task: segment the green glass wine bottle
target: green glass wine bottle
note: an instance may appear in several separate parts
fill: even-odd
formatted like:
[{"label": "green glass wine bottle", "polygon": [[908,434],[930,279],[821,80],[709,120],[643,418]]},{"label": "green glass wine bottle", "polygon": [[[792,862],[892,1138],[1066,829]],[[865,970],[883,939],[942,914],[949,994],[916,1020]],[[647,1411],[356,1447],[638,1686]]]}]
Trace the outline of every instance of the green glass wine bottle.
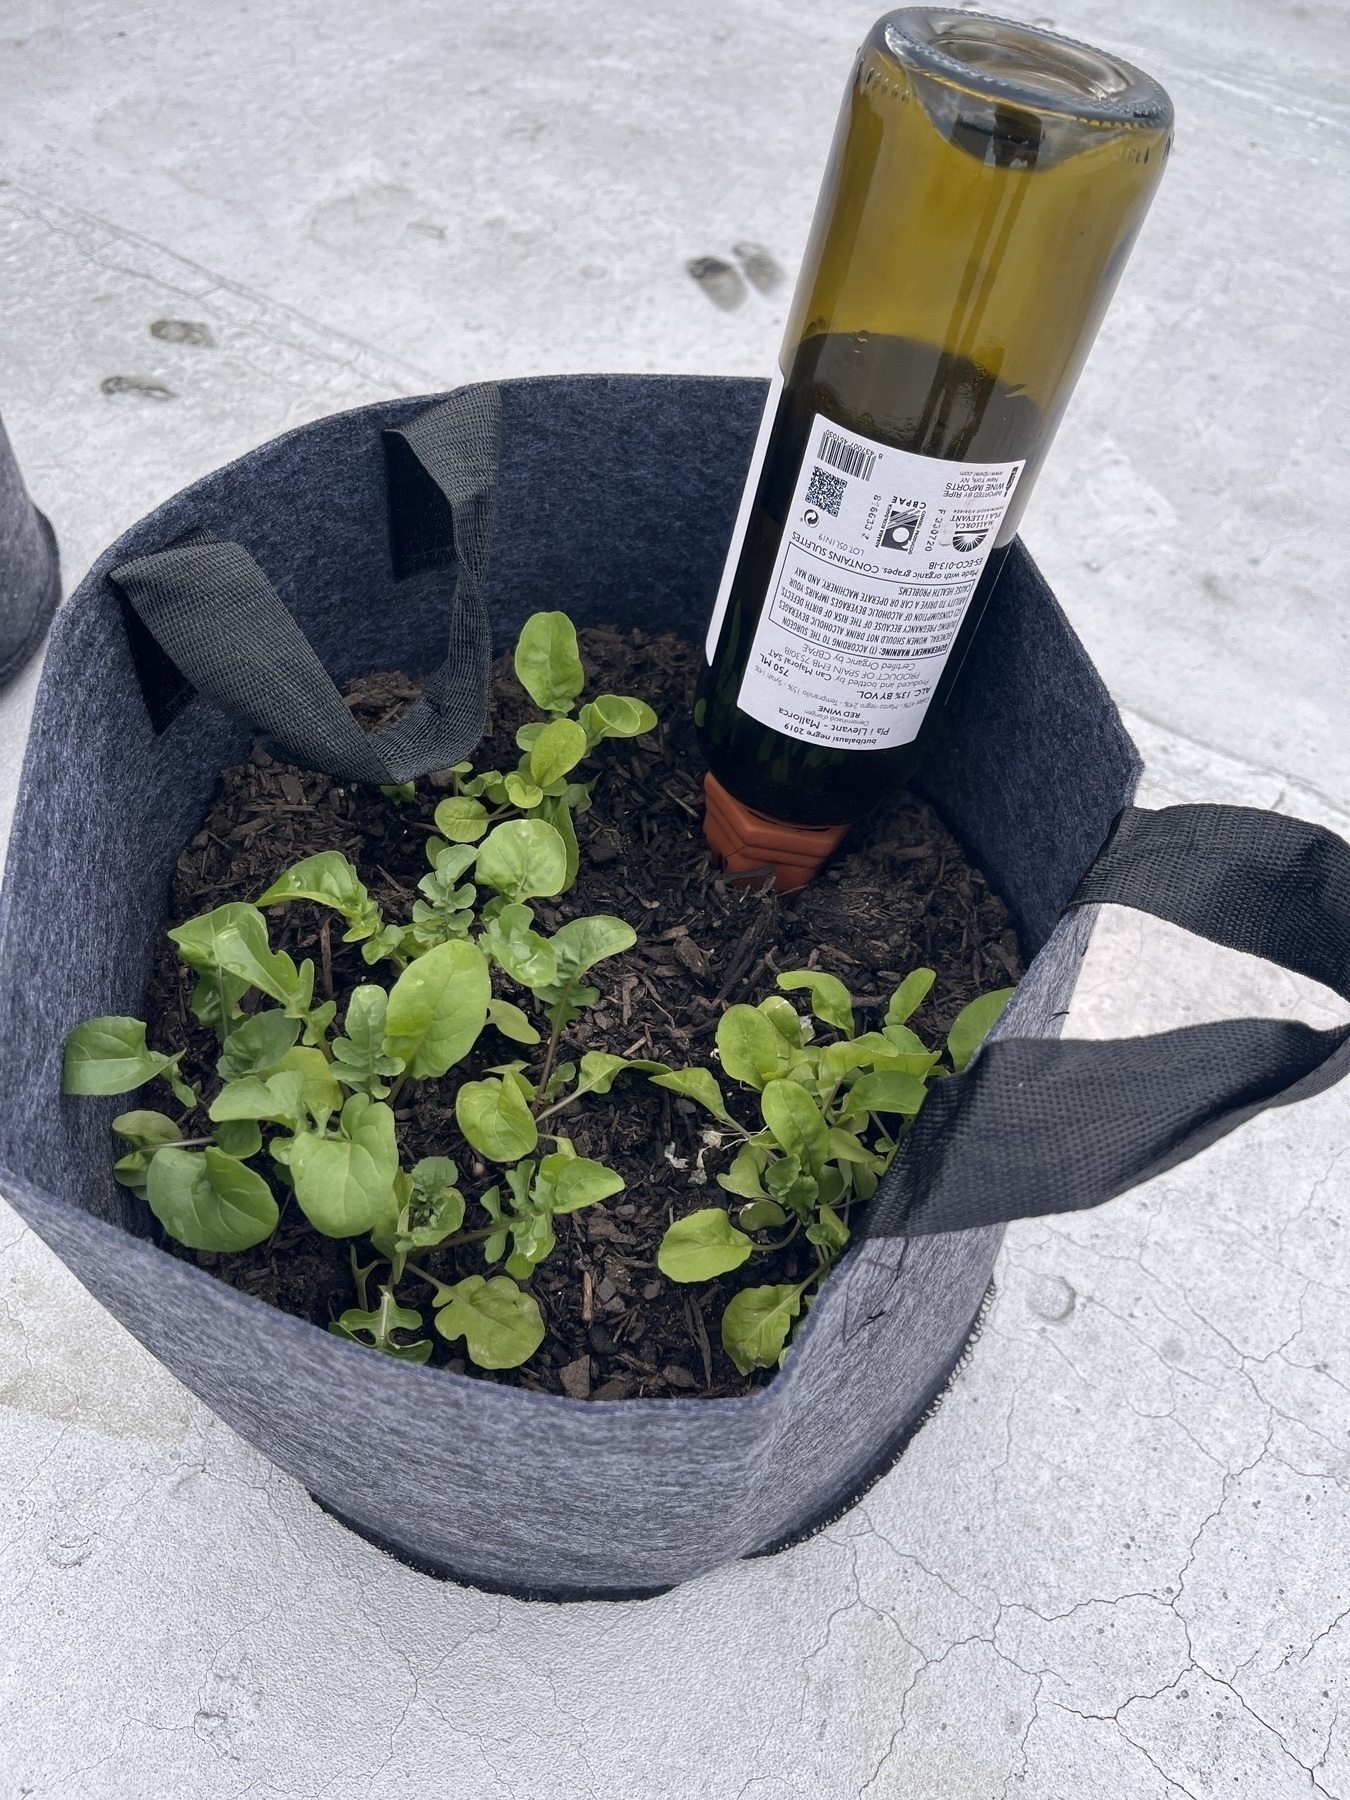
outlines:
[{"label": "green glass wine bottle", "polygon": [[861,47],[847,92],[711,623],[695,716],[711,772],[709,837],[736,868],[725,817],[750,811],[786,828],[846,827],[911,775],[993,587],[1036,477],[1161,175],[1172,137],[1172,103],[1155,81],[1115,57],[1031,26],[938,9],[905,9],[880,18]]}]

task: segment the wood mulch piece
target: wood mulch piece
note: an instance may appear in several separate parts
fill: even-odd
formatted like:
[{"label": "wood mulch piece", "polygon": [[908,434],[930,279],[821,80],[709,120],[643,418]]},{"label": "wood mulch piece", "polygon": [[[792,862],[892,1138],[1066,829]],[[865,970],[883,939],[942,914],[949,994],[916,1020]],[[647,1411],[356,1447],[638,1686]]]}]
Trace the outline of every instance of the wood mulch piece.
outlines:
[{"label": "wood mulch piece", "polygon": [[[726,881],[711,862],[701,832],[703,766],[690,716],[700,651],[676,636],[591,628],[579,634],[590,694],[609,690],[646,698],[662,722],[649,739],[603,744],[593,810],[578,819],[582,873],[570,894],[535,908],[547,931],[580,914],[616,913],[638,930],[637,947],[591,974],[603,997],[565,1036],[569,1052],[595,1048],[682,1065],[709,1062],[718,1020],[727,1006],[774,992],[777,973],[806,965],[835,973],[853,992],[862,1027],[877,1025],[891,990],[914,966],[931,966],[939,978],[912,1024],[934,1047],[967,1000],[1020,978],[1023,964],[1006,909],[927,804],[906,793],[856,828],[824,876],[794,897]],[[586,1399],[741,1395],[767,1382],[766,1371],[742,1379],[720,1347],[720,1313],[750,1270],[698,1287],[675,1286],[656,1271],[656,1249],[670,1220],[724,1198],[713,1177],[729,1164],[731,1149],[709,1150],[700,1135],[713,1121],[689,1101],[626,1075],[608,1097],[588,1097],[558,1119],[579,1152],[619,1169],[628,1186],[617,1199],[556,1221],[558,1246],[530,1283],[549,1327],[543,1346],[520,1371],[480,1372],[430,1328],[429,1290],[411,1275],[400,1286],[400,1300],[423,1309],[437,1364],[480,1378]],[[345,852],[390,918],[409,918],[439,791],[425,780],[410,804],[280,764],[260,751],[223,773],[220,797],[177,863],[166,927],[231,900],[251,900],[295,860],[325,849]],[[322,1327],[355,1302],[347,1243],[317,1234],[291,1201],[272,1240],[240,1255],[199,1254],[161,1237],[164,1249],[211,1270],[220,1280]],[[484,1223],[472,1200],[496,1178],[457,1134],[452,1100],[459,1082],[525,1052],[488,1028],[471,1056],[443,1081],[407,1084],[395,1113],[404,1164],[433,1153],[455,1158],[470,1207],[466,1226]],[[214,1093],[217,1042],[189,1013],[192,978],[162,938],[146,1007],[152,1045],[187,1052],[183,1072]],[[316,994],[342,997],[373,975],[332,914],[302,902],[270,912],[273,946],[316,961]],[[495,664],[489,730],[474,767],[515,767],[514,729],[534,713],[515,683],[508,655]],[[398,674],[377,674],[349,685],[349,705],[367,731],[399,715],[421,685]],[[753,1262],[755,1283],[802,1279],[809,1255],[798,1245]],[[485,1270],[478,1245],[425,1255],[442,1280]],[[756,1117],[738,1090],[729,1105],[749,1123]],[[393,969],[381,963],[373,976],[388,986]]]}]

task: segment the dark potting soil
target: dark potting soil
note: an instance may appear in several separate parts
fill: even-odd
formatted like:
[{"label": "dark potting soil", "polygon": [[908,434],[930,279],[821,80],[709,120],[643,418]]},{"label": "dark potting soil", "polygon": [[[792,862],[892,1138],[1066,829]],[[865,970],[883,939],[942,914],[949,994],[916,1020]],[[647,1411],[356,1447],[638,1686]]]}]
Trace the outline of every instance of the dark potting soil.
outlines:
[{"label": "dark potting soil", "polygon": [[[857,827],[821,878],[791,897],[725,880],[709,857],[701,832],[703,766],[690,716],[699,650],[675,636],[590,628],[579,635],[589,694],[611,690],[647,699],[661,722],[650,738],[601,745],[593,810],[577,819],[582,869],[572,892],[535,910],[548,931],[574,916],[602,912],[624,917],[639,934],[634,950],[603,963],[589,977],[602,999],[566,1033],[565,1046],[709,1066],[717,1022],[728,1005],[774,993],[777,973],[806,965],[834,973],[851,989],[862,1028],[878,1026],[891,991],[913,967],[932,966],[938,979],[911,1025],[936,1048],[959,1009],[979,993],[1017,981],[1023,968],[1006,909],[927,804],[907,793]],[[692,1103],[631,1075],[559,1116],[578,1153],[617,1168],[627,1186],[617,1198],[556,1221],[558,1246],[530,1282],[549,1331],[525,1368],[491,1374],[477,1369],[431,1328],[430,1290],[410,1274],[398,1289],[401,1302],[422,1309],[436,1364],[485,1379],[589,1399],[740,1395],[769,1380],[767,1371],[743,1379],[720,1347],[720,1314],[749,1271],[692,1288],[669,1283],[656,1269],[656,1249],[671,1219],[724,1199],[713,1177],[729,1165],[732,1149],[708,1149],[701,1134],[714,1121]],[[251,900],[293,862],[324,849],[344,851],[390,919],[410,918],[439,792],[432,777],[409,804],[275,762],[261,750],[223,773],[220,798],[178,862],[166,927],[233,900]],[[323,1327],[355,1302],[348,1244],[315,1232],[292,1200],[271,1240],[239,1255],[194,1252],[161,1235],[162,1246],[241,1290]],[[396,1101],[403,1164],[434,1153],[454,1158],[469,1205],[466,1228],[485,1222],[472,1201],[497,1178],[458,1135],[452,1103],[457,1085],[492,1065],[543,1051],[526,1052],[488,1027],[470,1057],[443,1080],[407,1083]],[[362,981],[393,979],[386,964],[370,970],[334,915],[305,902],[270,909],[272,944],[317,964],[316,997],[344,997]],[[183,1072],[213,1095],[218,1042],[189,1012],[192,977],[161,937],[147,1007],[153,1046],[187,1050]],[[475,769],[515,767],[515,728],[534,715],[504,656],[495,664],[488,734],[474,758]],[[399,715],[421,685],[394,673],[350,683],[347,701],[367,731]],[[802,1280],[813,1255],[803,1242],[754,1260],[755,1283]],[[442,1281],[485,1271],[477,1244],[423,1254]],[[753,1125],[759,1118],[735,1084],[724,1083],[732,1112]],[[254,1166],[271,1173],[265,1151]]]}]

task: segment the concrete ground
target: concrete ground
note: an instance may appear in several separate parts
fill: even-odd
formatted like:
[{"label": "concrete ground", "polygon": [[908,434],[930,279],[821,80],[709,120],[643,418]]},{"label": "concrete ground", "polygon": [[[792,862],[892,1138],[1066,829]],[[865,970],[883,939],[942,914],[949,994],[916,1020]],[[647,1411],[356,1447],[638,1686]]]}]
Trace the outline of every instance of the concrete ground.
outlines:
[{"label": "concrete ground", "polygon": [[[432,1794],[452,1800],[1084,1800],[1350,1796],[1350,1722],[1343,1715],[1350,1634],[1350,1090],[1266,1115],[1189,1165],[1093,1213],[1009,1230],[988,1327],[938,1415],[864,1504],[815,1541],[636,1606],[532,1607],[419,1578],[346,1533],[163,1373],[0,1203],[0,1800]],[[0,11],[0,407],[35,494],[61,535],[68,587],[108,539],[185,481],[295,423],[389,393],[435,390],[477,377],[572,369],[768,371],[840,90],[870,10],[838,3],[442,4],[134,5],[128,0],[10,0]],[[1056,0],[1054,24],[1134,57],[1170,87],[1180,118],[1175,158],[1029,514],[1024,533],[1124,709],[1148,763],[1145,803],[1211,798],[1284,809],[1350,834],[1345,416],[1350,13],[1328,2]],[[1103,1036],[1255,1011],[1340,1022],[1350,1010],[1320,989],[1119,912],[1093,940],[1068,1029]],[[736,276],[720,307],[684,265],[761,244],[789,278],[765,293]],[[36,673],[0,699],[0,827],[7,829]]]}]

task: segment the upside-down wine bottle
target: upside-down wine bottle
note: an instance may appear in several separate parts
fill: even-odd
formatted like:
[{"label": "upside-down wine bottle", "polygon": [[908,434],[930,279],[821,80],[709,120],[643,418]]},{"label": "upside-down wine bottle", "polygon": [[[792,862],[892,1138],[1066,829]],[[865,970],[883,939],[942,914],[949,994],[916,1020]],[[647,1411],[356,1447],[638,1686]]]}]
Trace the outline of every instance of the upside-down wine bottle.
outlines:
[{"label": "upside-down wine bottle", "polygon": [[941,9],[905,9],[880,18],[859,52],[842,111],[711,621],[695,717],[709,765],[707,836],[733,871],[772,866],[782,889],[802,885],[854,821],[912,774],[986,605],[1040,467],[1162,173],[1172,136],[1172,105],[1159,84],[1118,58],[1031,26]]}]

